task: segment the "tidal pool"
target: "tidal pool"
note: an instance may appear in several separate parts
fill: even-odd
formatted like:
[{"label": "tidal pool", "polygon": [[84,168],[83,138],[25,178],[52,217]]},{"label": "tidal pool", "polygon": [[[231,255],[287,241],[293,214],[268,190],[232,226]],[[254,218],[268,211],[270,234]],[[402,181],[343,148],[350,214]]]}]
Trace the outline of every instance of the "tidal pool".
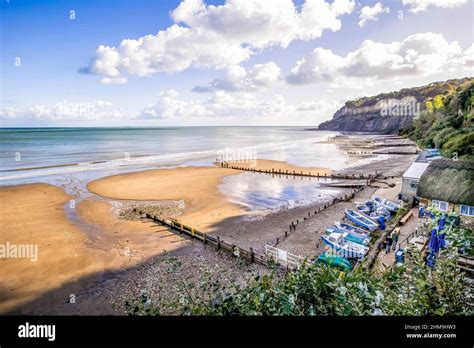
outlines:
[{"label": "tidal pool", "polygon": [[253,211],[258,210],[278,210],[307,205],[321,201],[327,201],[327,200],[340,195],[340,189],[327,187],[320,184],[332,182],[330,179],[320,179],[314,178],[270,175],[251,173],[242,173],[242,174],[224,177],[222,182],[219,186],[219,190],[225,195],[234,203],[242,205]]}]

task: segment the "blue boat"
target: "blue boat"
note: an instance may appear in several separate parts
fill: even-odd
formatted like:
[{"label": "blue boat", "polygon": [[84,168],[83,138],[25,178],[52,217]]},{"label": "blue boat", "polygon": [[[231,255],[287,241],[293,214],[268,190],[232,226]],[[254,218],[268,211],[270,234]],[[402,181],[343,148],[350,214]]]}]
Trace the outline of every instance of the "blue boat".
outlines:
[{"label": "blue boat", "polygon": [[374,196],[373,199],[376,205],[384,208],[391,212],[395,213],[400,207],[400,203],[398,203],[376,196]]},{"label": "blue boat", "polygon": [[345,258],[363,258],[368,252],[369,248],[360,244],[349,241],[344,238],[343,234],[339,233],[332,233],[328,235],[325,234],[321,235],[321,239],[325,245],[327,245],[334,251],[335,251]]},{"label": "blue boat", "polygon": [[324,252],[326,253],[323,253],[318,257],[317,262],[321,262],[326,264],[330,266],[337,267],[348,270],[352,270],[352,264],[347,259],[337,255],[333,255],[330,253]]},{"label": "blue boat", "polygon": [[358,233],[358,234],[366,236],[370,238],[369,233],[368,231],[355,226],[348,223],[343,223],[336,221],[335,224],[335,226],[341,229]]},{"label": "blue boat", "polygon": [[334,226],[329,227],[325,229],[325,230],[328,235],[332,233],[342,233],[344,238],[349,241],[357,243],[363,245],[368,245],[370,240],[370,237],[366,235],[362,235],[355,232],[349,231],[344,229],[340,229]]},{"label": "blue boat", "polygon": [[371,212],[371,208],[368,206],[364,204],[358,204],[357,206],[356,204],[356,209],[360,212],[367,214],[370,214]]},{"label": "blue boat", "polygon": [[387,220],[391,218],[391,213],[387,210],[384,208],[377,208],[376,210],[369,213],[369,214],[362,212],[358,211],[361,213],[362,213],[374,221],[378,221],[380,217],[381,216],[382,216]]},{"label": "blue boat", "polygon": [[349,220],[353,222],[358,226],[360,226],[369,230],[372,231],[376,230],[378,228],[378,224],[373,221],[368,217],[362,214],[350,209],[346,209],[345,211],[345,215]]}]

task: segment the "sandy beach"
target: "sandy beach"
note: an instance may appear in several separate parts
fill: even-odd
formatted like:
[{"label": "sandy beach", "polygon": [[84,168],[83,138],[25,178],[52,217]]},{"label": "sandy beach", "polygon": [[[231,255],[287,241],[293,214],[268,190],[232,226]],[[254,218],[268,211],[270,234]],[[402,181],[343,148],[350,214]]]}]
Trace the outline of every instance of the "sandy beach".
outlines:
[{"label": "sandy beach", "polygon": [[84,200],[76,206],[79,224],[70,220],[66,213],[72,197],[64,193],[62,188],[44,184],[33,184],[0,188],[0,244],[21,245],[36,245],[38,251],[37,262],[26,258],[8,258],[0,259],[0,313],[6,313],[27,303],[42,298],[36,305],[46,303],[67,302],[72,294],[87,283],[92,283],[102,278],[106,272],[130,267],[154,255],[179,248],[185,241],[174,234],[166,238],[156,238],[156,234],[163,230],[159,228],[150,228],[150,224],[116,218],[109,203],[102,201]]},{"label": "sandy beach", "polygon": [[[240,173],[240,171],[215,167],[179,167],[172,169],[162,169],[112,176],[91,182],[87,186],[90,191],[106,199],[82,199],[72,210],[69,204],[74,197],[67,195],[62,188],[47,184],[31,184],[0,188],[0,222],[2,229],[0,243],[38,245],[38,260],[34,262],[23,258],[5,258],[0,261],[0,314],[20,308],[30,312],[53,303],[66,302],[76,290],[104,278],[107,273],[132,267],[162,253],[177,250],[189,241],[173,234],[161,227],[117,218],[117,212],[112,203],[117,200],[155,201],[160,200],[184,200],[185,205],[179,219],[209,233],[222,221],[248,214],[248,210],[227,200],[217,188],[223,177]],[[282,162],[260,160],[257,164],[258,168],[302,169]]]},{"label": "sandy beach", "polygon": [[[225,219],[248,214],[248,210],[241,206],[231,203],[217,188],[224,176],[237,175],[241,171],[217,167],[184,167],[180,168],[151,170],[142,172],[111,176],[91,182],[87,186],[89,191],[106,198],[120,200],[184,200],[185,206],[183,213],[179,218],[180,222],[194,227],[206,232],[212,232],[214,225]],[[302,168],[278,161],[258,160],[254,168],[265,170],[276,168],[283,170],[316,171],[329,173],[329,169],[319,168]],[[240,166],[245,166],[245,163],[239,163]]]},{"label": "sandy beach", "polygon": [[[67,195],[62,188],[46,184],[33,184],[0,188],[0,223],[2,227],[1,243],[37,244],[39,252],[38,262],[25,259],[12,258],[0,260],[0,313],[73,313],[90,314],[113,313],[110,298],[98,298],[95,294],[102,293],[98,288],[105,282],[109,293],[114,287],[115,279],[125,279],[120,274],[125,273],[140,278],[137,269],[147,269],[159,255],[184,255],[186,263],[193,264],[191,255],[198,253],[215,253],[207,248],[198,251],[196,242],[175,234],[163,227],[135,219],[120,218],[121,209],[129,204],[142,202],[154,206],[159,202],[185,202],[172,213],[179,221],[247,248],[251,247],[260,252],[266,243],[273,243],[276,236],[281,236],[291,221],[302,219],[305,215],[340,194],[350,193],[348,189],[337,189],[317,203],[278,210],[255,220],[246,218],[252,211],[226,197],[218,188],[224,178],[242,174],[240,170],[223,168],[218,165],[211,167],[178,167],[170,169],[160,169],[108,176],[88,183],[86,188],[96,196],[80,199],[72,210],[69,203],[76,197]],[[338,218],[342,209],[349,204],[340,203],[320,216],[315,216],[299,225],[297,232],[281,242],[281,246],[290,251],[304,256],[313,257],[317,249],[315,245],[325,222]],[[309,167],[298,167],[279,161],[259,160],[254,163],[231,163],[236,166],[267,170],[330,173],[330,169]],[[392,172],[398,166],[392,161],[381,161],[350,169],[353,171],[372,171],[377,168]],[[81,302],[71,308],[69,301],[71,295],[79,296]],[[218,257],[217,266],[226,268],[226,260]],[[256,178],[266,174],[250,174]],[[366,191],[364,196],[374,191]]]},{"label": "sandy beach", "polygon": [[0,224],[2,229],[0,243],[23,244],[33,244],[38,246],[38,258],[35,263],[25,258],[6,258],[0,260],[0,281],[1,287],[0,294],[0,312],[4,312],[30,300],[42,293],[61,286],[64,282],[77,279],[85,274],[94,272],[102,267],[92,253],[88,252],[85,246],[86,238],[79,228],[67,219],[63,210],[63,205],[71,199],[62,189],[50,185],[40,184],[0,188]]}]

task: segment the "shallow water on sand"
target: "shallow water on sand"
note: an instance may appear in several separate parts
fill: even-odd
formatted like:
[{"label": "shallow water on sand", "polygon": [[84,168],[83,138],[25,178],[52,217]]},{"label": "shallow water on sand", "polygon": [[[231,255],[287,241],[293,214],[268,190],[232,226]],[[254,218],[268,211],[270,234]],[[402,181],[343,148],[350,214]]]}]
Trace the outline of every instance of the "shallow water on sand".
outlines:
[{"label": "shallow water on sand", "polygon": [[272,175],[249,173],[242,173],[242,174],[224,177],[222,184],[219,185],[219,189],[231,202],[244,206],[252,211],[259,210],[277,210],[312,204],[321,201],[326,201],[331,198],[338,196],[341,191],[335,188],[325,187],[321,183],[330,183],[330,179],[322,179],[313,178]]}]

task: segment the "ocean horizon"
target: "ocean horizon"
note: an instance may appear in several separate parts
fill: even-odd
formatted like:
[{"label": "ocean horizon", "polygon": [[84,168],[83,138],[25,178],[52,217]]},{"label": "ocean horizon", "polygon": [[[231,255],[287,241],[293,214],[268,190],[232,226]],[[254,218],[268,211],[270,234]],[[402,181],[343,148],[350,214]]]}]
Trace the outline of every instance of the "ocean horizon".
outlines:
[{"label": "ocean horizon", "polygon": [[271,126],[205,126],[197,127],[88,127],[4,128],[0,129],[0,184],[22,183],[30,179],[78,172],[105,171],[109,174],[124,170],[179,166],[212,165],[224,152],[239,157],[252,157],[283,161],[295,165],[332,168],[336,170],[344,168],[349,164],[348,155],[335,144],[328,143],[327,139],[338,132],[309,130],[305,127]]}]

